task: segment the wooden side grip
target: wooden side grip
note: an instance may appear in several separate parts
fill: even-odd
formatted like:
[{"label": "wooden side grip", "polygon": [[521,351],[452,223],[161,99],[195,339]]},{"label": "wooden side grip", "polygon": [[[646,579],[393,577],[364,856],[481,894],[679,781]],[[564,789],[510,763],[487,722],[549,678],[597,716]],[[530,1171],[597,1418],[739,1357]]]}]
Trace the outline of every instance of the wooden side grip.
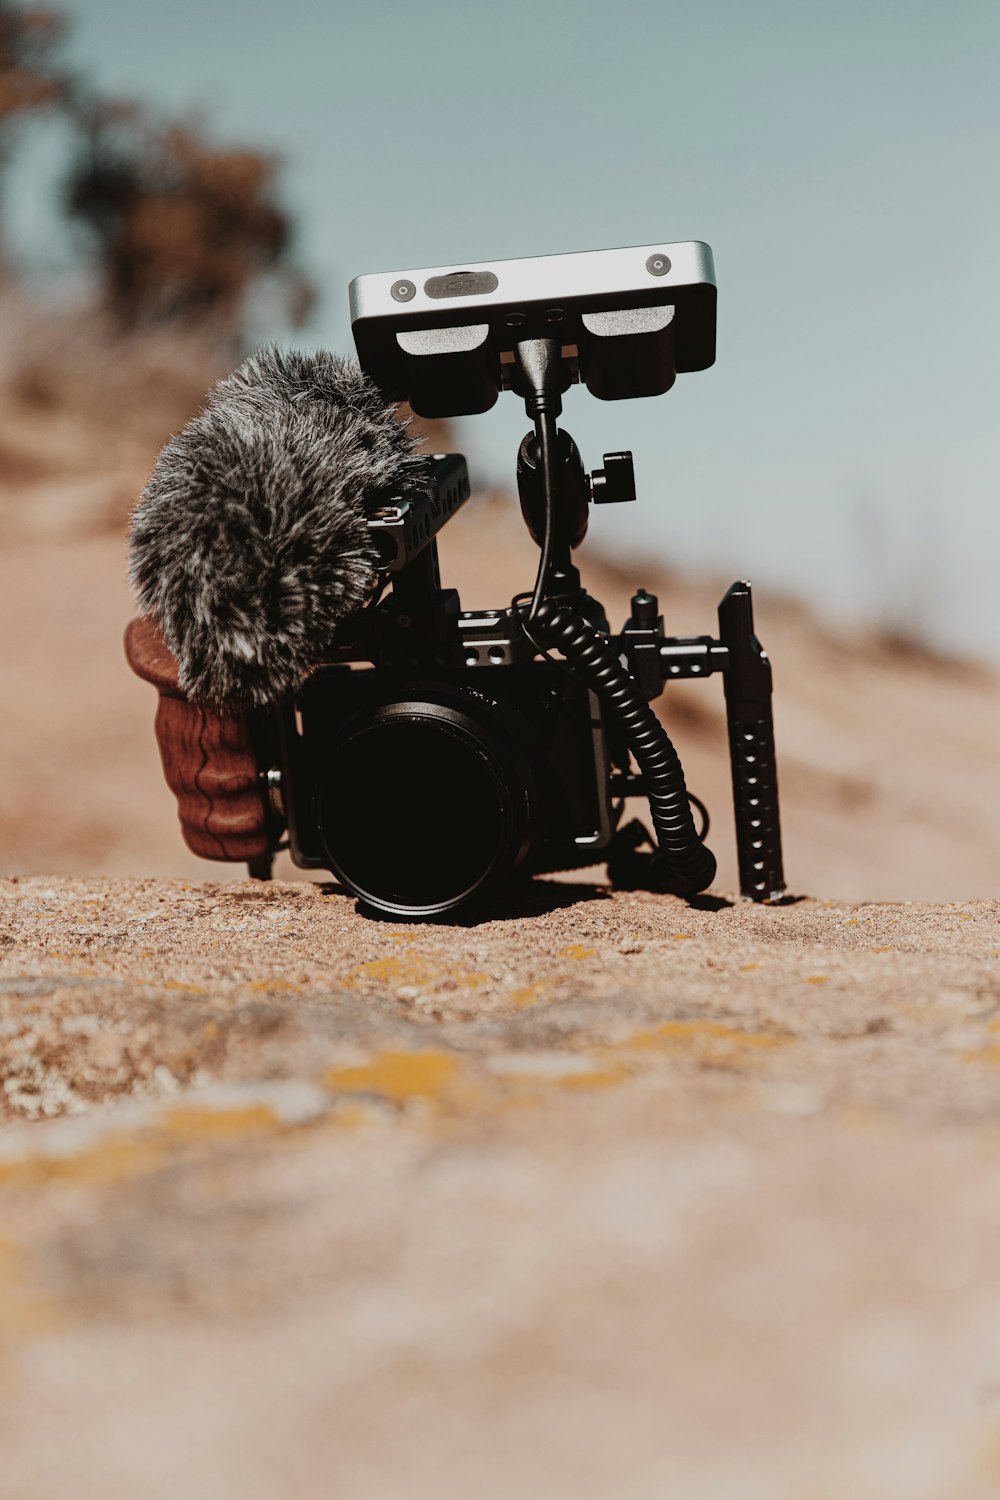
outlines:
[{"label": "wooden side grip", "polygon": [[218,712],[188,702],[179,686],[176,662],[156,628],[147,620],[133,620],[125,632],[125,655],[136,674],[157,687],[160,697],[154,728],[167,784],[175,794],[183,836],[189,848],[203,858],[244,863],[267,855],[269,847],[264,803],[259,789],[258,771],[245,715]]}]

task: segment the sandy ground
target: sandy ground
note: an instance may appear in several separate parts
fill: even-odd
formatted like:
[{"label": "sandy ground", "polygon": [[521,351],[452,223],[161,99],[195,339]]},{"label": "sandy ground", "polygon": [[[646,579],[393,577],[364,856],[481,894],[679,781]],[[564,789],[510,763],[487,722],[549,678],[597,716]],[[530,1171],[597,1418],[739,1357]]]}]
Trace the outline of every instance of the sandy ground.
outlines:
[{"label": "sandy ground", "polygon": [[371,923],[344,896],[318,886],[21,879],[0,884],[0,1021],[8,1128],[0,1136],[1,1494],[23,1500],[245,1497],[660,1497],[772,1500],[984,1500],[1000,1492],[1000,1045],[1000,909],[995,903],[750,906],[609,893],[595,886],[534,883],[493,921],[464,928]]}]

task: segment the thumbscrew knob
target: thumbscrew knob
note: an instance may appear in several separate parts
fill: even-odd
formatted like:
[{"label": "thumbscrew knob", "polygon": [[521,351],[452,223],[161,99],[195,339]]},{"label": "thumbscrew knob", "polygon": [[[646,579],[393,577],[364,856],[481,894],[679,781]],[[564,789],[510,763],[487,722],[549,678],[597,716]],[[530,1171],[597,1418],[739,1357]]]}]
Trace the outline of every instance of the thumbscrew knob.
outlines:
[{"label": "thumbscrew knob", "polygon": [[633,459],[631,451],[604,453],[604,468],[594,471],[591,478],[592,498],[595,504],[603,504],[631,502],[636,499]]}]

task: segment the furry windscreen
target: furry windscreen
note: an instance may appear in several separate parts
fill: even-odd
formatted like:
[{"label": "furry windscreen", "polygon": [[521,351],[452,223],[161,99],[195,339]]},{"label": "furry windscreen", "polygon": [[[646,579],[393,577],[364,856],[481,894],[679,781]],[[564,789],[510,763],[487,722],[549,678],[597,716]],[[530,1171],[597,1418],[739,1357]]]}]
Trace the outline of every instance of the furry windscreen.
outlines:
[{"label": "furry windscreen", "polygon": [[210,392],[205,409],[165,446],[133,514],[130,538],[130,578],[142,612],[155,621],[178,661],[180,685],[192,700],[217,706],[266,706],[297,687],[306,672],[330,654],[340,625],[367,597],[378,566],[365,518],[382,505],[428,492],[430,469],[392,409],[353,360],[326,353],[283,352],[273,347],[260,349]]}]

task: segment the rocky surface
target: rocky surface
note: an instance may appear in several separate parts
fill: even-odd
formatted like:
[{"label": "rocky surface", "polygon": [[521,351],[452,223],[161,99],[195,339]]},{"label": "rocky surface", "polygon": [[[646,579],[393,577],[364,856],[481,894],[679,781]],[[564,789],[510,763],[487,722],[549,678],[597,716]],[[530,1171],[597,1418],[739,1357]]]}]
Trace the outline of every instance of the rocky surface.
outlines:
[{"label": "rocky surface", "polygon": [[994,1497],[1000,1488],[1000,908],[996,903],[851,905],[806,901],[771,908],[610,893],[597,886],[535,882],[479,926],[371,923],[330,886],[24,879],[0,882],[0,1019],[5,1127],[0,1133],[0,1495],[15,1497],[193,1497],[643,1497],[894,1500]]}]

